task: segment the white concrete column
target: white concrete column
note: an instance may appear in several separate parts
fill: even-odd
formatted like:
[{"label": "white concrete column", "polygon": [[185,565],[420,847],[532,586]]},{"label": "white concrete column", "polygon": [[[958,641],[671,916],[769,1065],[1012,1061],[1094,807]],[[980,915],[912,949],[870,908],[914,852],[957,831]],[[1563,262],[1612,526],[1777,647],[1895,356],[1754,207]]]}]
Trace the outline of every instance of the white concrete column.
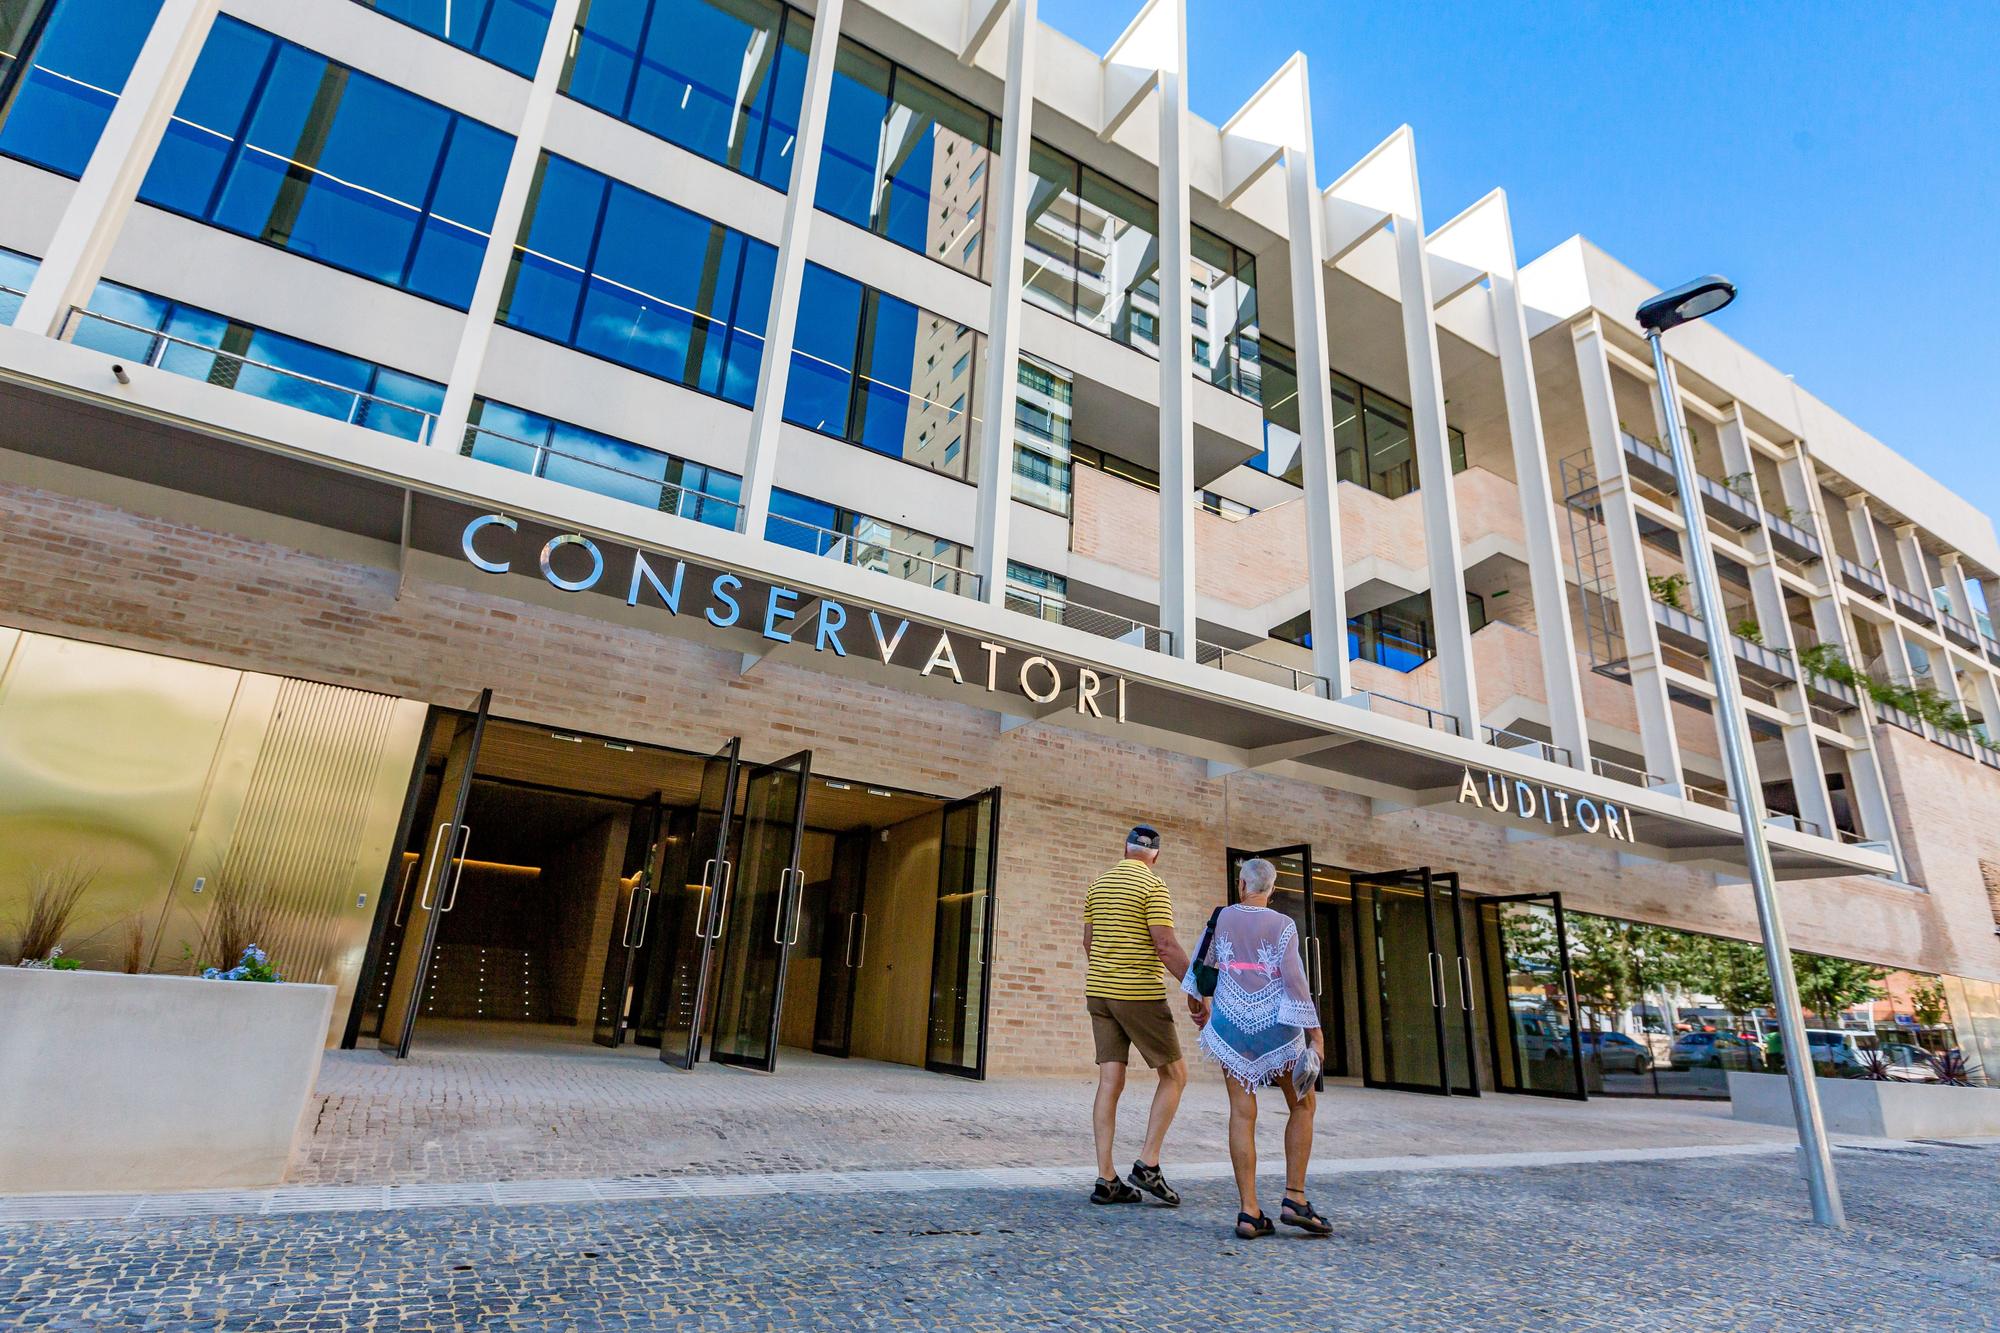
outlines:
[{"label": "white concrete column", "polygon": [[1393,224],[1406,361],[1409,375],[1413,447],[1418,467],[1433,620],[1444,709],[1459,719],[1465,737],[1479,740],[1482,717],[1478,705],[1462,564],[1463,560],[1445,415],[1444,382],[1436,335],[1433,292],[1412,143],[1406,133],[1399,150],[1408,157],[1406,209],[1394,212]]},{"label": "white concrete column", "polygon": [[447,383],[444,399],[431,442],[458,449],[465,432],[546,137],[546,131],[573,36],[581,0],[554,0],[553,12],[531,86],[478,275]]},{"label": "white concrete column", "polygon": [[1955,551],[1942,554],[1939,561],[1943,574],[1943,585],[1953,614],[1976,627],[1974,608],[1969,589],[1969,581],[1964,573],[1962,557]]},{"label": "white concrete column", "polygon": [[1846,498],[1847,517],[1857,553],[1857,563],[1872,570],[1886,580],[1891,580],[1891,573],[1885,562],[1865,494],[1857,493]]},{"label": "white concrete column", "polygon": [[991,235],[987,249],[991,286],[984,383],[979,393],[985,433],[978,457],[978,487],[973,559],[984,599],[996,605],[1004,603],[1008,555],[1020,352],[1021,292],[1027,206],[1032,187],[1030,168],[1038,27],[1038,0],[1010,0],[1000,162],[989,170]]},{"label": "white concrete column", "polygon": [[[1780,727],[1789,773],[1800,817],[1818,825],[1825,836],[1835,837],[1830,796],[1816,738],[1812,735],[1810,705],[1802,679],[1788,690],[1791,720]],[[1795,661],[1796,646],[1768,535],[1760,529],[1747,540],[1755,558],[1747,566],[1755,615],[1765,646]],[[1725,470],[1731,475],[1749,475],[1753,504],[1766,508],[1755,472],[1755,457],[1741,403],[1732,403],[1729,418],[1717,429]]]},{"label": "white concrete column", "polygon": [[1684,782],[1673,718],[1662,667],[1658,636],[1627,471],[1606,345],[1606,335],[1595,313],[1573,326],[1572,334],[1602,513],[1612,557],[1628,674],[1638,713],[1646,768],[1655,781],[1678,792]]},{"label": "white concrete column", "polygon": [[1316,181],[1313,150],[1308,147],[1287,151],[1285,164],[1289,231],[1288,239],[1301,445],[1302,484],[1306,506],[1310,621],[1314,672],[1328,680],[1330,696],[1337,699],[1351,693],[1338,491],[1331,396],[1331,363],[1325,304],[1323,208]]},{"label": "white concrete column", "polygon": [[164,0],[58,225],[56,232],[12,323],[58,337],[71,308],[85,306],[97,284],[220,8],[219,0]]},{"label": "white concrete column", "polygon": [[1194,536],[1193,386],[1189,121],[1186,97],[1186,0],[1172,0],[1160,7],[1168,12],[1172,30],[1169,58],[1161,64],[1159,102],[1159,224],[1158,251],[1160,408],[1159,412],[1160,594],[1161,627],[1170,632],[1175,655],[1191,660],[1197,656],[1196,563]]},{"label": "white concrete column", "polygon": [[1928,605],[1935,605],[1931,594],[1932,584],[1915,527],[1911,524],[1901,524],[1894,529],[1896,551],[1894,557],[1899,563],[1905,590]]},{"label": "white concrete column", "polygon": [[1498,354],[1538,635],[1552,740],[1570,753],[1573,766],[1589,770],[1589,747],[1576,648],[1558,542],[1554,496],[1523,305],[1518,288],[1517,262],[1505,192],[1497,189],[1436,231],[1428,240],[1429,255],[1485,272],[1488,286],[1484,298]]},{"label": "white concrete column", "polygon": [[815,15],[782,224],[745,461],[737,530],[760,538],[765,531],[774,481],[804,272],[807,260],[828,105],[837,54],[844,0],[819,0]]}]

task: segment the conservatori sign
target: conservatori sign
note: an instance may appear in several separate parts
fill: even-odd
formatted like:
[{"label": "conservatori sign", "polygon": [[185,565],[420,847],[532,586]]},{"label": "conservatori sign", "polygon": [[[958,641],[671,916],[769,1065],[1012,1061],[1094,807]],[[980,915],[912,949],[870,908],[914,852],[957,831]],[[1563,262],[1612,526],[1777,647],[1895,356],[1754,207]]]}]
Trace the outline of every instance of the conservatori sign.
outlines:
[{"label": "conservatori sign", "polygon": [[1567,830],[1572,828],[1618,841],[1635,842],[1635,820],[1630,811],[1608,801],[1576,795],[1566,790],[1485,771],[1478,775],[1468,767],[1463,772],[1458,802]]},{"label": "conservatori sign", "polygon": [[483,572],[499,575],[515,573],[515,560],[533,558],[547,584],[565,593],[618,593],[620,582],[606,584],[607,574],[621,580],[626,606],[660,608],[671,616],[698,614],[718,630],[742,629],[773,645],[794,645],[837,660],[859,655],[993,693],[1017,693],[1037,705],[1047,706],[1073,691],[1076,714],[1126,723],[1128,686],[1124,677],[1087,666],[1069,664],[870,608],[865,610],[779,584],[760,584],[733,573],[702,570],[678,559],[656,563],[635,547],[616,553],[623,568],[614,573],[599,542],[578,533],[563,533],[517,551],[519,522],[504,514],[484,514],[465,524],[459,541],[464,558]]}]

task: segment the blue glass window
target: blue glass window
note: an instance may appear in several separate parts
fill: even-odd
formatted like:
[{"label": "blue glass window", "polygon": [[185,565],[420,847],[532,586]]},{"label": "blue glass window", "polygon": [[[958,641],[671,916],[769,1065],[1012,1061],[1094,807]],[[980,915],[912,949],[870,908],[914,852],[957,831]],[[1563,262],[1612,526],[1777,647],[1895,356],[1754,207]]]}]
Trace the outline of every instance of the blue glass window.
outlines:
[{"label": "blue glass window", "polygon": [[80,176],[156,17],[160,0],[8,0],[0,5],[0,151],[72,177]]},{"label": "blue glass window", "polygon": [[217,21],[140,193],[140,199],[461,309],[470,299],[512,148],[511,138],[495,129],[229,18]]},{"label": "blue glass window", "polygon": [[441,409],[444,389],[441,384],[106,280],[96,287],[87,309],[101,318],[80,318],[71,339],[76,343],[126,359],[414,441],[425,438],[431,418]]},{"label": "blue glass window", "polygon": [[961,544],[782,489],[773,489],[765,536],[768,541],[917,583],[965,594],[973,593],[972,577],[962,571],[968,556]]},{"label": "blue glass window", "polygon": [[784,190],[788,182],[811,29],[810,18],[774,0],[583,0],[561,90],[569,96],[700,155]]},{"label": "blue glass window", "polygon": [[737,526],[741,479],[735,474],[497,402],[476,399],[461,452],[466,455],[597,493],[727,529]]},{"label": "blue glass window", "polygon": [[995,123],[985,111],[843,38],[832,85],[816,206],[912,249],[979,277],[983,252],[984,171]]},{"label": "blue glass window", "polygon": [[544,154],[538,169],[499,314],[500,322],[658,377],[747,405],[753,402],[776,253],[771,246],[556,156]]},{"label": "blue glass window", "polygon": [[552,14],[551,0],[357,0],[370,8],[441,38],[451,44],[526,77],[533,77]]},{"label": "blue glass window", "polygon": [[960,478],[967,477],[979,434],[969,411],[982,339],[967,327],[810,263],[805,274],[784,414],[789,422]]}]

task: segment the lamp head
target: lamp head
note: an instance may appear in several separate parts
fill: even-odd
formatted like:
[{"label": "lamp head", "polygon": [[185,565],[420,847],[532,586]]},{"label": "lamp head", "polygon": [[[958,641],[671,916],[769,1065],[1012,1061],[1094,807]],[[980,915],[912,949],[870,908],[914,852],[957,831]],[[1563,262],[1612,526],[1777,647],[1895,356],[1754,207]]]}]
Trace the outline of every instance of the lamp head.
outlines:
[{"label": "lamp head", "polygon": [[1659,294],[1643,303],[1638,309],[1636,317],[1642,328],[1649,336],[1659,334],[1683,324],[1700,319],[1721,309],[1735,299],[1735,285],[1719,275],[1709,275]]}]

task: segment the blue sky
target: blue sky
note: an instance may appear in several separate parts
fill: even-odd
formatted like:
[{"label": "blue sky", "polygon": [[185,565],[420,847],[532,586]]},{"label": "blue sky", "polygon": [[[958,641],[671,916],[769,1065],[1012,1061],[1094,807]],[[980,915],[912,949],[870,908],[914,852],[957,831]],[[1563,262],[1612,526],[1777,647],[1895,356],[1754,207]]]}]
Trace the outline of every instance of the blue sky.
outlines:
[{"label": "blue sky", "polygon": [[[1434,227],[1498,184],[1507,190],[1523,261],[1580,232],[1663,286],[1713,270],[1734,278],[1743,293],[1717,323],[1735,338],[1983,509],[2000,517],[2000,311],[2000,111],[2000,4],[1801,2],[1582,3],[1570,0],[1501,6],[1445,0],[1393,5],[1287,0],[1190,0],[1190,89],[1195,112],[1219,124],[1295,49],[1306,52],[1311,70],[1322,184],[1405,121],[1415,129],[1427,222]],[[1138,0],[1042,0],[1042,18],[1102,52],[1138,9]]]}]

